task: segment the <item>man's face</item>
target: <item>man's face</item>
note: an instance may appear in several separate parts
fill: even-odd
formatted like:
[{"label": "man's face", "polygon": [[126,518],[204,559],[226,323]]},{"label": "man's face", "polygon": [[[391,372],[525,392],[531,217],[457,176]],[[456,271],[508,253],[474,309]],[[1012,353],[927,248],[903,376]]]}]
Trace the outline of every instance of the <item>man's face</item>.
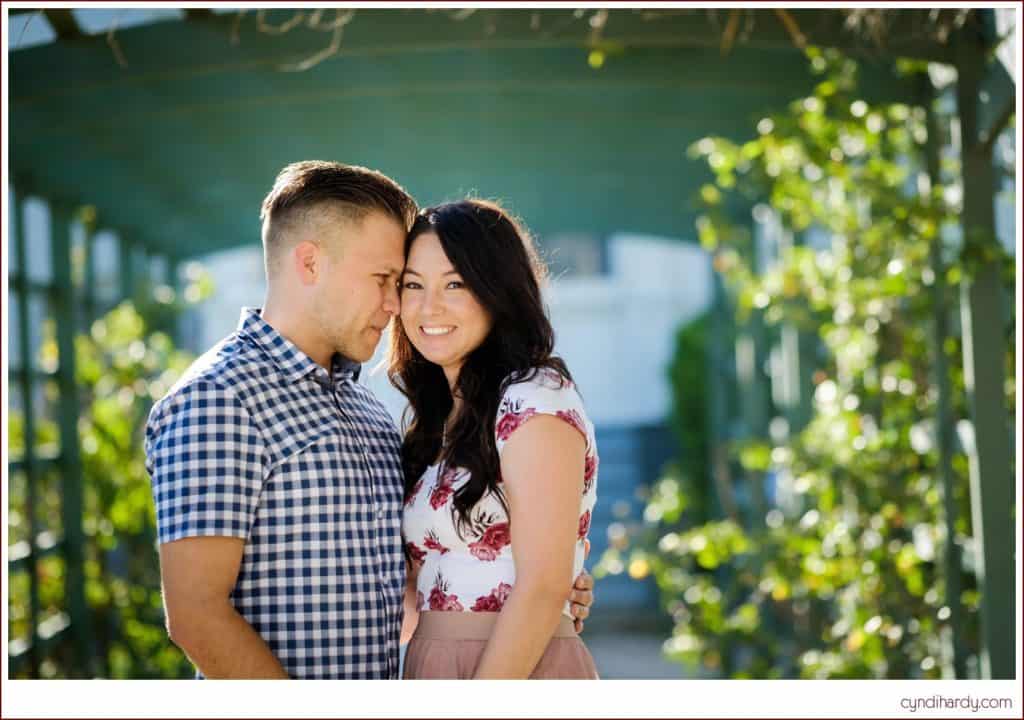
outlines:
[{"label": "man's face", "polygon": [[322,239],[326,269],[315,296],[314,311],[325,340],[335,351],[352,360],[361,363],[371,358],[386,326],[399,311],[397,284],[404,262],[405,229],[397,222],[383,213],[371,212],[361,221],[345,221],[329,224]]}]

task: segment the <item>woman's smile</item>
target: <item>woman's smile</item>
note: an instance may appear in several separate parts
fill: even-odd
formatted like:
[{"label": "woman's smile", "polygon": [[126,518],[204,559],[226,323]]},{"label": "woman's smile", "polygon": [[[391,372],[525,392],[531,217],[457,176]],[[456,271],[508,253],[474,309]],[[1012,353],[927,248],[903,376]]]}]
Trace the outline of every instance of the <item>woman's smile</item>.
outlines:
[{"label": "woman's smile", "polygon": [[423,325],[419,327],[423,334],[429,337],[436,337],[448,335],[455,330],[455,326],[447,325],[442,326],[436,325],[427,326]]}]

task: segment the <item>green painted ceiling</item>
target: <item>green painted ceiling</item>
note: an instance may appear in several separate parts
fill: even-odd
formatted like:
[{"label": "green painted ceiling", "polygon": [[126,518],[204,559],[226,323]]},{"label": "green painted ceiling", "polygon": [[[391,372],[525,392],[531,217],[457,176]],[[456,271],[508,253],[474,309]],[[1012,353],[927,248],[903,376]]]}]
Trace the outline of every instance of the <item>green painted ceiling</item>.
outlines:
[{"label": "green painted ceiling", "polygon": [[[707,134],[746,136],[758,118],[812,87],[805,60],[770,11],[757,11],[756,40],[721,52],[720,34],[707,15],[673,13],[650,20],[631,10],[611,11],[602,41],[609,51],[603,67],[591,69],[586,58],[594,39],[586,20],[568,11],[484,10],[460,22],[447,13],[416,10],[359,10],[346,29],[340,53],[301,73],[279,69],[327,47],[331,34],[302,27],[277,36],[259,31],[253,11],[242,17],[234,43],[234,15],[158,23],[118,31],[114,37],[127,65],[122,68],[105,36],[83,37],[10,53],[10,169],[19,190],[97,208],[101,226],[111,227],[159,252],[185,257],[258,241],[258,208],[277,171],[288,162],[315,157],[373,166],[393,176],[426,205],[470,192],[506,201],[537,233],[634,231],[693,237],[692,197],[706,176],[685,154],[687,145]],[[830,11],[793,11],[808,33],[849,43],[838,16]],[[908,90],[880,64],[865,67],[873,92],[898,95]],[[944,48],[909,43],[906,52],[942,59]]]}]

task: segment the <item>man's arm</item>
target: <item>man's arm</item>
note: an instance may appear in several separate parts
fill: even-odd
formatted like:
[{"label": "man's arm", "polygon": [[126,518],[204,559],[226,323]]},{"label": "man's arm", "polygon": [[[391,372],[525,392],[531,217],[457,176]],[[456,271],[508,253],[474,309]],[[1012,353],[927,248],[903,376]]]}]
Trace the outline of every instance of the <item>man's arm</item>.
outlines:
[{"label": "man's arm", "polygon": [[203,376],[182,386],[155,406],[146,428],[147,469],[151,476],[157,519],[163,592],[169,635],[206,677],[288,677],[255,630],[236,612],[230,601],[243,557],[244,544],[254,518],[264,475],[262,438],[247,409],[228,387]]},{"label": "man's arm", "polygon": [[160,560],[164,602],[170,638],[189,658],[206,678],[252,678],[287,679],[288,675],[263,640],[232,606],[229,596],[237,578],[245,541],[239,538],[210,536],[206,537],[189,537],[160,545]]}]

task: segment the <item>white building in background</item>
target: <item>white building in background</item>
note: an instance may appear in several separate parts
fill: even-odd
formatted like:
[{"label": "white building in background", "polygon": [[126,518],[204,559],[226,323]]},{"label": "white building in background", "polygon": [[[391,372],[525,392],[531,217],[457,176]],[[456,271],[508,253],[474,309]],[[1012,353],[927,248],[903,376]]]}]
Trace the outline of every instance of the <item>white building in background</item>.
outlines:
[{"label": "white building in background", "polygon": [[241,307],[261,307],[266,293],[266,282],[261,246],[248,245],[201,257],[199,261],[212,278],[214,287],[213,293],[185,321],[185,340],[193,352],[201,353],[237,328]]},{"label": "white building in background", "polygon": [[[567,273],[552,280],[545,294],[556,333],[556,351],[564,358],[581,389],[593,422],[600,427],[648,426],[663,422],[668,415],[671,395],[666,369],[673,351],[675,332],[679,325],[701,313],[712,300],[712,278],[708,254],[697,246],[674,239],[617,233],[608,240],[606,272],[586,274]],[[265,290],[261,248],[249,246],[205,257],[202,262],[214,279],[216,291],[202,306],[190,329],[194,332],[194,351],[207,348],[235,329],[240,306],[260,306]],[[381,363],[387,343],[383,340],[374,358],[364,367],[362,379],[387,406],[397,423],[405,407],[404,398],[391,387]]]},{"label": "white building in background", "polygon": [[617,233],[608,240],[608,274],[585,277],[566,276],[552,283],[547,297],[556,335],[556,349],[565,359],[585,397],[588,411],[597,426],[651,425],[662,422],[669,414],[671,394],[667,373],[678,326],[705,311],[712,298],[712,278],[709,257],[700,247],[677,240]]}]

